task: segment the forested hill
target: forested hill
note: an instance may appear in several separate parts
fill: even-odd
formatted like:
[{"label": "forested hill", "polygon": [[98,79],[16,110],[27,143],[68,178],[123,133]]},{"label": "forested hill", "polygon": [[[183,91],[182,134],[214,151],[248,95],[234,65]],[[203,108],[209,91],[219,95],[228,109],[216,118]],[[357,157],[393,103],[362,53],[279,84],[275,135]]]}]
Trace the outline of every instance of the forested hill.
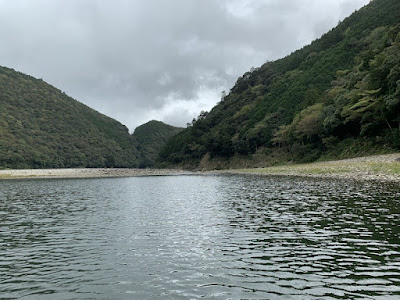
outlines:
[{"label": "forested hill", "polygon": [[191,167],[206,165],[207,161],[215,161],[224,162],[225,167],[237,159],[254,164],[275,157],[297,161],[309,161],[324,157],[344,157],[371,153],[392,151],[400,146],[400,0],[374,0],[367,5],[344,20],[336,27],[311,44],[282,59],[267,63],[244,74],[229,92],[222,95],[221,102],[208,113],[203,113],[186,129],[171,139],[161,151],[159,159],[166,165],[184,165]]},{"label": "forested hill", "polygon": [[4,67],[0,67],[0,168],[51,168],[74,167],[137,167],[139,163],[138,158],[139,154],[133,145],[133,139],[125,126],[69,97],[64,93],[41,80]]},{"label": "forested hill", "polygon": [[140,154],[140,167],[144,168],[147,167],[153,167],[156,163],[157,158],[159,152],[166,142],[170,138],[178,133],[184,129],[168,125],[162,122],[153,120],[136,128],[133,134],[133,137],[135,141],[135,145],[138,150]]}]

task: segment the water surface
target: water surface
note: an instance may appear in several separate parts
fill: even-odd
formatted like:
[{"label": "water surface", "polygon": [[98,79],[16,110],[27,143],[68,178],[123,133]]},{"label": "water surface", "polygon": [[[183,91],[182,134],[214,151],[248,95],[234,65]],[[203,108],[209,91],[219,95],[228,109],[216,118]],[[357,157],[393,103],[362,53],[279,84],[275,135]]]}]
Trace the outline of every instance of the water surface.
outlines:
[{"label": "water surface", "polygon": [[191,299],[202,298],[225,299],[400,299],[400,187],[368,183],[354,183],[344,181],[247,176],[171,176],[130,178],[63,180],[28,180],[0,181],[0,299]]}]

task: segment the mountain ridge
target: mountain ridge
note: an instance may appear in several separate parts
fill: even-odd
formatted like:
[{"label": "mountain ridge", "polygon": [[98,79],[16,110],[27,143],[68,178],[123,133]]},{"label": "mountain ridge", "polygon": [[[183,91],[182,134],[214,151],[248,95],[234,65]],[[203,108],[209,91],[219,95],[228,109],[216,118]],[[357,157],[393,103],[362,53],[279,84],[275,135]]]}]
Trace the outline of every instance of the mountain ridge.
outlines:
[{"label": "mountain ridge", "polygon": [[[70,97],[60,90],[40,79],[35,78],[10,68],[0,66],[0,168],[13,168],[17,169],[26,168],[76,168],[80,167],[93,168],[132,168],[153,166],[155,154],[165,141],[166,137],[170,137],[175,132],[179,132],[173,127],[157,121],[158,127],[153,127],[140,136],[130,135],[126,126]],[[154,140],[154,136],[161,136],[162,143],[151,144]],[[139,125],[139,132],[144,127]]]},{"label": "mountain ridge", "polygon": [[145,168],[154,167],[157,162],[158,153],[167,141],[167,140],[178,133],[183,130],[183,128],[175,127],[164,123],[160,121],[152,120],[148,122],[137,127],[132,135],[134,139],[134,143],[140,154],[140,161],[139,168]]},{"label": "mountain ridge", "polygon": [[[223,94],[219,103],[208,113],[201,114],[189,127],[171,139],[160,152],[159,160],[166,166],[179,165],[191,168],[198,167],[200,162],[208,168],[220,167],[225,168],[235,166],[238,159],[251,165],[260,166],[271,163],[270,156],[278,156],[278,160],[309,161],[331,157],[336,158],[381,152],[389,152],[400,148],[398,117],[395,112],[399,110],[399,62],[400,2],[395,0],[374,0],[345,19],[337,26],[310,44],[285,57],[253,69],[240,77],[228,94]],[[206,164],[213,160],[218,164]]]},{"label": "mountain ridge", "polygon": [[133,142],[126,127],[120,123],[88,107],[41,80],[6,67],[0,67],[0,165],[4,168],[52,168],[75,167],[136,167],[138,163],[138,153],[133,146]]}]

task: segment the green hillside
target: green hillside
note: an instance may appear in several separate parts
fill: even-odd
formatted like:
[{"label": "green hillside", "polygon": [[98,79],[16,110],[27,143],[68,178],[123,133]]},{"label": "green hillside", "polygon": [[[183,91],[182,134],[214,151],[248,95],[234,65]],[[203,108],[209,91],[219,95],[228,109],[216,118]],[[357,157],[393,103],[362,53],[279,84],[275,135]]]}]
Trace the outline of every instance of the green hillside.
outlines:
[{"label": "green hillside", "polygon": [[0,67],[0,168],[53,168],[76,167],[138,167],[138,153],[133,144],[133,140],[126,127],[114,120],[101,114],[69,97],[64,93],[41,80],[4,67]]},{"label": "green hillside", "polygon": [[153,120],[136,128],[132,136],[134,138],[136,147],[140,154],[140,167],[153,167],[156,163],[159,151],[163,147],[167,140],[178,133],[184,129],[182,128],[174,127],[166,124],[162,122]]},{"label": "green hillside", "polygon": [[265,64],[244,74],[227,94],[223,93],[221,100],[209,113],[202,113],[192,125],[171,139],[161,151],[159,159],[166,165],[179,165],[194,167],[206,160],[223,162],[224,167],[231,166],[235,160],[247,161],[252,164],[260,160],[264,163],[274,156],[279,160],[310,161],[321,158],[346,157],[381,152],[389,152],[400,147],[400,0],[373,0],[369,4],[347,18],[336,27],[311,44],[282,59]]}]

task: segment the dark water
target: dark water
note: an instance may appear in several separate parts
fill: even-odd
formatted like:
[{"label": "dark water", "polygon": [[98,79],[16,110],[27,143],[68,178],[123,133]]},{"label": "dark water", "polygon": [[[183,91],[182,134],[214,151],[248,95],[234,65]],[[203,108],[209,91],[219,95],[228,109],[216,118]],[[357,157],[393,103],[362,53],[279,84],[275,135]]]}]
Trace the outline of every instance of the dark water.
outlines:
[{"label": "dark water", "polygon": [[231,299],[400,299],[400,187],[367,183],[353,183],[342,181],[323,181],[299,179],[233,176],[177,176],[109,179],[0,181],[0,299],[191,299],[196,298]]}]

